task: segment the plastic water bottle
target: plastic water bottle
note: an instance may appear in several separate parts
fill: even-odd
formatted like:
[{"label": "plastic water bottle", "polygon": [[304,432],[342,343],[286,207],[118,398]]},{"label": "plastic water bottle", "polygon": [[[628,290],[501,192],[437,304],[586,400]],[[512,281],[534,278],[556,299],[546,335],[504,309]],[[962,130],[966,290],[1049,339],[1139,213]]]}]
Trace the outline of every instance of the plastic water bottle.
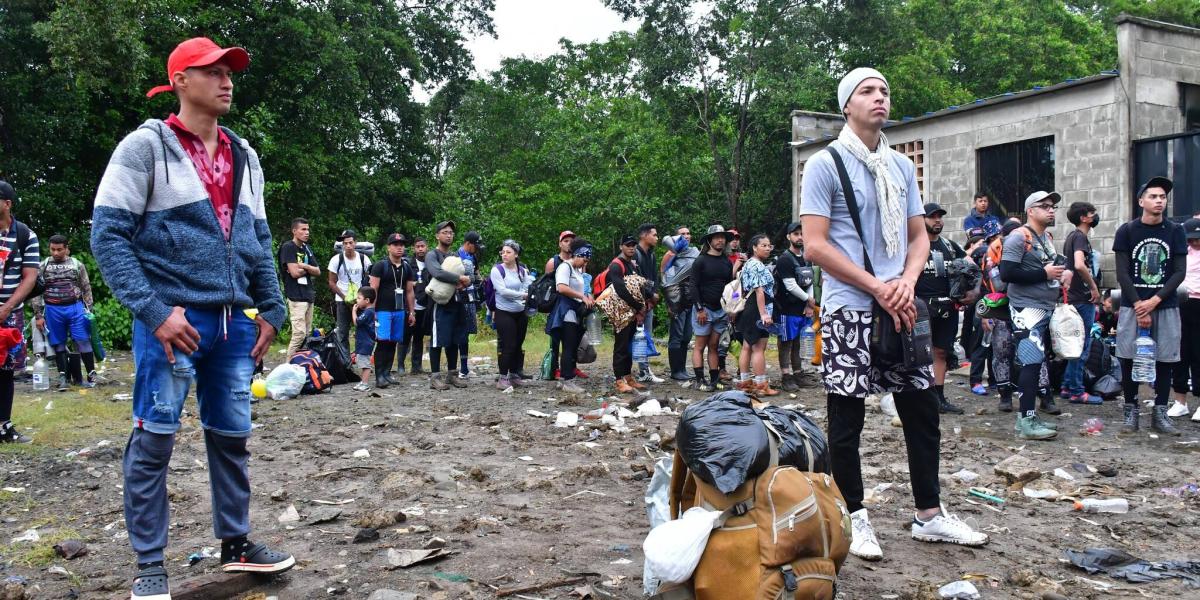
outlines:
[{"label": "plastic water bottle", "polygon": [[1074,503],[1074,509],[1078,511],[1094,513],[1107,513],[1122,514],[1127,513],[1129,509],[1129,505],[1127,500],[1123,498],[1105,498],[1101,499],[1093,498],[1085,498]]},{"label": "plastic water bottle", "polygon": [[800,350],[801,358],[810,362],[815,354],[815,331],[810,322],[801,330],[799,338]]},{"label": "plastic water bottle", "polygon": [[33,387],[34,391],[44,391],[49,390],[50,384],[50,375],[48,365],[43,356],[39,354],[35,363],[32,375]]},{"label": "plastic water bottle", "polygon": [[602,341],[602,332],[599,318],[595,312],[592,312],[586,319],[586,329],[589,343],[594,346],[600,345]]},{"label": "plastic water bottle", "polygon": [[1133,381],[1141,383],[1153,383],[1155,379],[1156,345],[1147,328],[1140,328],[1135,342],[1136,348],[1135,356],[1133,360],[1133,370],[1132,377]]}]

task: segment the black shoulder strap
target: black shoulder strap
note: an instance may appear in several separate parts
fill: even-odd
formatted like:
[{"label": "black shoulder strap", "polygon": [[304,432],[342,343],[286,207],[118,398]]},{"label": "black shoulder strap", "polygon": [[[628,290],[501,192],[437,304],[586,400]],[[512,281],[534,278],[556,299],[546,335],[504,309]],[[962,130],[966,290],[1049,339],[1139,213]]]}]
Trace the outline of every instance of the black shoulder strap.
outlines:
[{"label": "black shoulder strap", "polygon": [[841,157],[837,150],[831,146],[827,146],[826,149],[833,159],[836,166],[847,207],[863,247],[863,258],[865,270],[873,276],[875,275],[866,247],[866,240],[861,222],[861,218],[859,210],[847,170]]}]

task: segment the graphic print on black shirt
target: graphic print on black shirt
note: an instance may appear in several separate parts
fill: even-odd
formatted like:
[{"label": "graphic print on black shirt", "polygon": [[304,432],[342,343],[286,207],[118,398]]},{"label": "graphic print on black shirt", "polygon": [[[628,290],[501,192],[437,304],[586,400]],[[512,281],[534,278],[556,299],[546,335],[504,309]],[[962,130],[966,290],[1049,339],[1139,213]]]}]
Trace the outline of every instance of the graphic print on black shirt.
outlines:
[{"label": "graphic print on black shirt", "polygon": [[[1122,298],[1122,304],[1131,308],[1136,300],[1145,300],[1158,293],[1174,274],[1174,256],[1187,255],[1187,244],[1182,227],[1169,221],[1154,225],[1143,224],[1140,219],[1123,224],[1116,233],[1113,244],[1113,252],[1129,253],[1129,273],[1138,298]],[[1161,302],[1160,307],[1167,308],[1178,306],[1177,296],[1172,294]]]},{"label": "graphic print on black shirt", "polygon": [[[940,237],[935,241],[930,243],[930,256],[916,283],[915,290],[915,295],[922,298],[943,298],[949,295],[949,280],[945,271],[953,260],[966,257],[965,251],[952,241]],[[942,263],[942,276],[938,276],[938,268],[939,256]]]}]

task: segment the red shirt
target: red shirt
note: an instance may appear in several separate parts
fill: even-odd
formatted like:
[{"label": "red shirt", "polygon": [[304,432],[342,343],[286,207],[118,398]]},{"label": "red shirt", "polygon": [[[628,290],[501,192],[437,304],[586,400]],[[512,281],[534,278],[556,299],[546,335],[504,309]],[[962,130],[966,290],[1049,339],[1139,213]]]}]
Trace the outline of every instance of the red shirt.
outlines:
[{"label": "red shirt", "polygon": [[226,240],[230,238],[232,218],[236,206],[233,195],[233,160],[230,140],[223,130],[218,129],[218,143],[215,157],[211,160],[202,138],[188,130],[175,114],[171,114],[166,123],[176,134],[183,148],[190,158],[203,185],[208,193],[216,217]]}]

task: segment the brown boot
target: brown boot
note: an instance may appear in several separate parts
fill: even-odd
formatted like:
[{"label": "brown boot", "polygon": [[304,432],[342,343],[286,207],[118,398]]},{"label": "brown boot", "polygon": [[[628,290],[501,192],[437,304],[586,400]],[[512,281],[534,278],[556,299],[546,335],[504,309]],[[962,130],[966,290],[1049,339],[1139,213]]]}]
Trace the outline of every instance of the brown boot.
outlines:
[{"label": "brown boot", "polygon": [[719,372],[719,378],[722,383],[728,383],[733,381],[733,377],[726,370],[722,369]]},{"label": "brown boot", "polygon": [[626,375],[624,379],[627,384],[635,390],[644,390],[648,387],[637,381],[635,377],[631,375]]},{"label": "brown boot", "polygon": [[617,393],[635,393],[635,389],[631,387],[625,378],[621,378],[615,380],[614,388]]},{"label": "brown boot", "polygon": [[734,385],[735,389],[743,391],[748,393],[756,391],[755,385],[752,379],[748,379],[737,381]]},{"label": "brown boot", "polygon": [[760,384],[755,384],[757,395],[764,397],[775,396],[779,395],[781,393],[779,391],[771,388],[768,382],[764,382]]}]

